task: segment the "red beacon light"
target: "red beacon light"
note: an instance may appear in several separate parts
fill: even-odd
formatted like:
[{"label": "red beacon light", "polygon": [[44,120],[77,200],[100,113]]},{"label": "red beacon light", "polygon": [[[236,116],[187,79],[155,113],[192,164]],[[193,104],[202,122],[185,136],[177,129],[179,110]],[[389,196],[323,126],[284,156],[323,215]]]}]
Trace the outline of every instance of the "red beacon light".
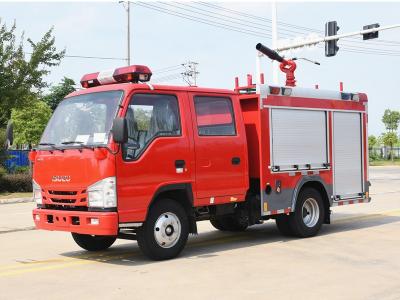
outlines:
[{"label": "red beacon light", "polygon": [[80,82],[83,88],[88,88],[103,85],[119,83],[125,83],[130,82],[134,83],[150,81],[152,74],[151,70],[147,66],[139,65],[132,65],[111,70],[93,73],[87,74],[83,76]]}]

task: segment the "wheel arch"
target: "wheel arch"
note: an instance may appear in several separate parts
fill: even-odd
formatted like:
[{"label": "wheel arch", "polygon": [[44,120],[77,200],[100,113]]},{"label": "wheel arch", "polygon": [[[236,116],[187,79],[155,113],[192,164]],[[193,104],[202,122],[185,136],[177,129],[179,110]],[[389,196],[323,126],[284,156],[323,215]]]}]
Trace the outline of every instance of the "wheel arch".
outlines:
[{"label": "wheel arch", "polygon": [[174,200],[183,206],[186,212],[189,220],[189,232],[192,233],[197,234],[197,228],[196,221],[193,208],[193,194],[192,187],[191,183],[175,183],[173,184],[169,184],[161,186],[155,193],[148,207],[146,217],[148,214],[150,209],[163,198],[166,198]]},{"label": "wheel arch", "polygon": [[325,183],[319,176],[310,176],[308,177],[303,177],[298,183],[293,194],[292,205],[292,211],[294,211],[296,206],[298,197],[301,191],[306,188],[312,188],[318,191],[323,199],[325,213],[325,217],[324,224],[330,224],[330,205],[331,207],[330,195],[332,195],[332,188]]}]

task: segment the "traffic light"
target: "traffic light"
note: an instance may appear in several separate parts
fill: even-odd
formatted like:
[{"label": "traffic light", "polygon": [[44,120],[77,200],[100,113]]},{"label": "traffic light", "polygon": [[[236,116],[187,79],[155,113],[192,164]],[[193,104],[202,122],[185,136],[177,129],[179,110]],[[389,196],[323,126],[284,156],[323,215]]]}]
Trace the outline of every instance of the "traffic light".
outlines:
[{"label": "traffic light", "polygon": [[[334,56],[335,56],[339,48],[337,45],[337,38],[336,40],[332,40],[328,41],[325,42],[325,56],[329,57]],[[325,24],[325,37],[331,36],[335,36],[336,35],[339,28],[336,21],[330,21]]]},{"label": "traffic light", "polygon": [[[380,32],[376,31],[374,32],[363,34],[363,40],[367,40],[371,39],[378,38]],[[377,28],[381,26],[377,23],[369,25],[367,25],[363,26],[363,30],[371,29],[373,28]]]}]

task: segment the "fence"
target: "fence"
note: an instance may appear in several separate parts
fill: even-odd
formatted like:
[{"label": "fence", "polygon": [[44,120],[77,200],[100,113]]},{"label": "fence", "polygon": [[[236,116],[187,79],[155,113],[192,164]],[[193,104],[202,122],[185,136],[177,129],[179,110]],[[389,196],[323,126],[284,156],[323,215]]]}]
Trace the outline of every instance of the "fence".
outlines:
[{"label": "fence", "polygon": [[16,167],[20,167],[29,166],[29,157],[28,159],[29,150],[11,150],[7,151],[8,158],[5,162],[5,166],[8,171],[13,171]]},{"label": "fence", "polygon": [[[369,154],[370,158],[374,158],[389,159],[390,157],[391,150],[390,147],[375,147],[369,149]],[[394,159],[395,158],[400,158],[400,147],[393,147],[392,151]]]}]

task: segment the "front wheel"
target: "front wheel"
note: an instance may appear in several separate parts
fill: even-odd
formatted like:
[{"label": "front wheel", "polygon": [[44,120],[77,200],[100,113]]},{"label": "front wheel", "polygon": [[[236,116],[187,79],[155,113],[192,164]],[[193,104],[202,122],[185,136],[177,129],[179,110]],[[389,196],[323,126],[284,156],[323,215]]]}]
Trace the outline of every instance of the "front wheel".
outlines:
[{"label": "front wheel", "polygon": [[185,246],[188,238],[189,230],[189,224],[187,215],[183,207],[175,201],[170,199],[160,199],[150,210],[146,221],[137,233],[137,238],[138,244],[142,252],[148,257],[155,260],[163,260],[173,258],[179,255]]},{"label": "front wheel", "polygon": [[88,235],[84,234],[72,233],[72,236],[75,242],[82,248],[89,251],[99,251],[107,249],[115,242],[116,238],[117,237],[111,236],[104,236]]}]

